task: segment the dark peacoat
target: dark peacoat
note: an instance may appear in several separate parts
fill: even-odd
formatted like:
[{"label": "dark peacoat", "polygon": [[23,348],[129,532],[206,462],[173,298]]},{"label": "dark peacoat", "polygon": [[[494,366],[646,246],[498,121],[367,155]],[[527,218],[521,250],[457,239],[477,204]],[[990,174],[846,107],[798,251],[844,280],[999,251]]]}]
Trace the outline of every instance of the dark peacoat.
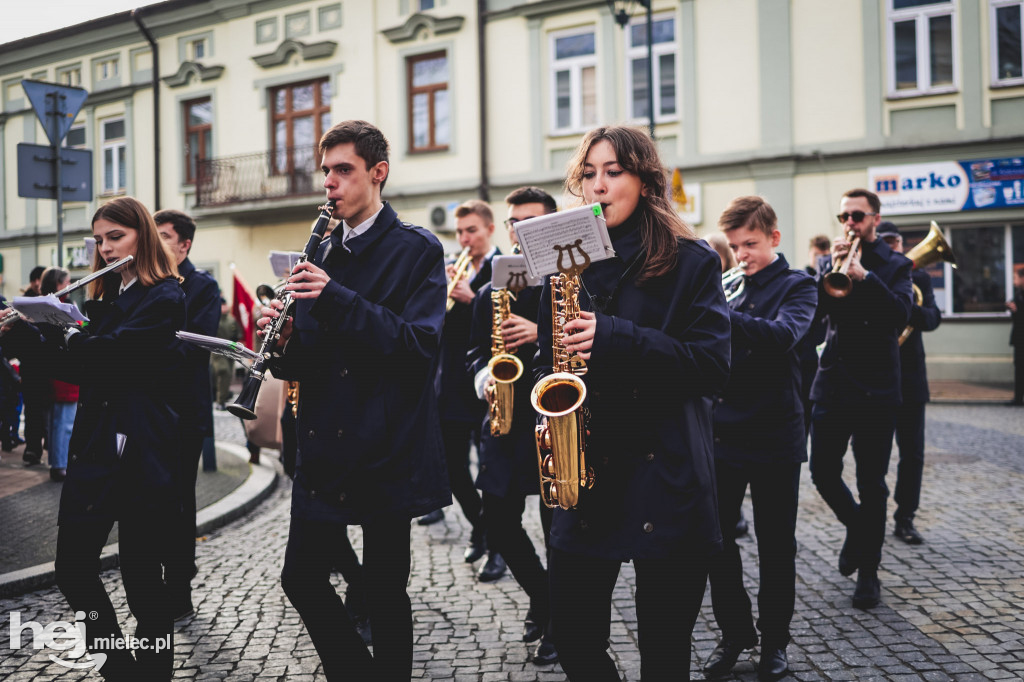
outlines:
[{"label": "dark peacoat", "polygon": [[791,270],[784,256],[780,254],[776,260],[746,280],[743,293],[730,302],[731,335],[731,372],[724,391],[716,398],[714,414],[715,456],[734,463],[791,463],[807,461],[806,435],[804,430],[799,343],[810,329],[817,303],[817,291],[814,279],[803,271]]},{"label": "dark peacoat", "polygon": [[316,300],[297,301],[294,313],[294,331],[284,351],[269,362],[275,377],[301,382],[296,428],[298,451],[291,514],[306,519],[359,525],[383,518],[419,516],[451,503],[442,445],[434,384],[445,301],[445,281],[442,246],[430,232],[399,220],[393,208],[386,203],[370,230],[342,244],[342,229],[337,229],[320,245],[312,262],[325,270],[331,279]]},{"label": "dark peacoat", "polygon": [[[682,547],[707,555],[721,546],[715,486],[712,435],[712,395],[722,390],[729,373],[730,341],[729,311],[722,291],[720,258],[704,241],[679,239],[677,267],[665,275],[637,285],[634,265],[643,257],[641,239],[631,220],[609,232],[617,256],[593,263],[582,275],[581,308],[596,311],[597,327],[585,380],[590,414],[586,458],[596,475],[595,487],[581,492],[580,505],[574,510],[555,509],[551,534],[551,545],[564,551],[610,559],[661,558]],[[545,282],[538,317],[538,354],[533,364],[537,377],[552,372],[550,286]]]},{"label": "dark peacoat", "polygon": [[[535,381],[530,365],[538,347],[535,343],[520,345],[515,354],[524,364],[524,372],[514,385],[513,418],[510,432],[503,436],[491,436],[489,415],[486,411],[481,427],[478,448],[479,465],[476,488],[496,496],[539,494],[538,464],[534,433],[536,414],[531,405],[530,394]],[[470,382],[480,370],[485,370],[492,356],[491,347],[492,317],[491,284],[487,283],[479,291],[474,301],[472,326],[467,361]],[[537,318],[541,287],[533,286],[521,290],[510,304],[511,313],[532,320]]]},{"label": "dark peacoat", "polygon": [[[220,289],[215,279],[207,272],[198,270],[187,257],[178,267],[179,275],[183,278],[182,287],[184,291],[186,304],[186,322],[183,330],[208,336],[216,336],[220,317]],[[190,380],[187,386],[186,414],[181,415],[187,426],[193,426],[197,435],[213,436],[212,400],[209,363],[210,353],[194,345],[185,344],[183,351]]]},{"label": "dark peacoat", "polygon": [[911,261],[901,254],[893,252],[882,239],[863,243],[861,262],[869,274],[860,282],[855,281],[851,292],[845,297],[835,298],[822,290],[823,275],[831,271],[831,256],[823,256],[819,263],[817,319],[827,319],[826,345],[819,361],[819,368],[812,386],[811,400],[830,407],[868,403],[879,405],[898,406],[901,402],[901,390],[898,336],[908,322],[912,303]]},{"label": "dark peacoat", "polygon": [[922,293],[922,305],[918,306],[915,301],[912,306],[909,323],[914,329],[900,348],[900,355],[902,386],[902,397],[904,404],[924,403],[930,400],[922,332],[935,330],[941,324],[941,312],[936,303],[930,274],[923,270],[911,271],[912,283],[918,287]]}]

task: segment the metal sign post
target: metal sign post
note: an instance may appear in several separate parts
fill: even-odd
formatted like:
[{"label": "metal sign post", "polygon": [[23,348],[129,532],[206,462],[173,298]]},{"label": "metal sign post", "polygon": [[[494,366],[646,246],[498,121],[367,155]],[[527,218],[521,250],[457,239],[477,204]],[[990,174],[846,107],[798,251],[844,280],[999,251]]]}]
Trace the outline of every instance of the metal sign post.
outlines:
[{"label": "metal sign post", "polygon": [[63,170],[64,160],[62,156],[61,144],[89,93],[82,88],[25,79],[22,85],[49,139],[53,153],[53,181],[54,197],[57,202],[57,266],[63,268]]}]

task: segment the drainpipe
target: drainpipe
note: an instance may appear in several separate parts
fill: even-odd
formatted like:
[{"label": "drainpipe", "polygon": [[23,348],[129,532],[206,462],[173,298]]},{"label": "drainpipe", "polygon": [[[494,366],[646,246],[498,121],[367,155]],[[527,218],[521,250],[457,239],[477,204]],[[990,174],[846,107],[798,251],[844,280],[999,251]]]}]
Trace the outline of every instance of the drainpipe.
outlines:
[{"label": "drainpipe", "polygon": [[132,18],[151,47],[152,61],[153,117],[154,141],[154,201],[153,212],[159,211],[161,207],[160,194],[161,179],[160,172],[161,165],[160,150],[160,94],[159,71],[159,54],[157,44],[151,33],[142,22],[139,9],[133,9],[131,13]]},{"label": "drainpipe", "polygon": [[486,0],[478,0],[477,6],[478,34],[479,103],[480,145],[480,184],[478,190],[479,198],[484,201],[489,201],[488,156],[487,135],[487,87],[485,51],[486,47],[485,30],[487,6]]}]

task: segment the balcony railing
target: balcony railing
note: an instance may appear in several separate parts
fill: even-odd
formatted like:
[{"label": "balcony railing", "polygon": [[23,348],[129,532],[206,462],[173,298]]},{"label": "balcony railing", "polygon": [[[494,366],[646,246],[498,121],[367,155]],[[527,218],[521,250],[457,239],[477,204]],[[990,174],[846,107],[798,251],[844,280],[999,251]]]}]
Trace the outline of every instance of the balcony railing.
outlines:
[{"label": "balcony railing", "polygon": [[322,174],[318,166],[318,154],[314,147],[308,145],[273,151],[197,160],[196,207],[209,207],[257,201],[309,196],[323,193]]}]

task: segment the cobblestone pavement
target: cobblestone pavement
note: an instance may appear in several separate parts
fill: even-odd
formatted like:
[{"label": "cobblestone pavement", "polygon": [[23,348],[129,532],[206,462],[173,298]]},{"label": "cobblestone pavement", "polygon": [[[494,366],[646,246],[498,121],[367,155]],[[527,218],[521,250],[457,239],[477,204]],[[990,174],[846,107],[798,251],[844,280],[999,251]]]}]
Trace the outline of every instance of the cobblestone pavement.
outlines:
[{"label": "cobblestone pavement", "polygon": [[[795,680],[1024,680],[1024,462],[1024,410],[998,406],[931,405],[928,412],[928,440],[925,484],[917,525],[927,544],[911,548],[888,536],[882,562],[883,605],[865,613],[850,607],[854,579],[841,577],[834,565],[844,532],[814,490],[805,467],[798,529],[797,600],[789,657]],[[258,510],[209,536],[199,547],[200,573],[196,593],[197,617],[176,632],[175,679],[283,680],[298,682],[324,680],[314,649],[280,587],[279,575],[288,528],[289,486],[283,485]],[[490,584],[477,583],[461,556],[470,528],[451,507],[444,524],[413,528],[413,562],[410,588],[415,624],[414,678],[481,682],[565,679],[559,666],[535,666],[520,635],[528,600],[509,576]],[[10,650],[7,626],[0,628],[0,678],[13,681],[98,679],[92,673],[62,668],[47,659],[53,651],[29,649],[26,630],[22,648]],[[627,680],[639,680],[632,566],[625,565],[614,595],[611,649]],[[11,612],[43,624],[74,619],[57,589],[47,589],[0,602],[0,621],[6,622]],[[717,633],[707,597],[693,637],[693,677],[716,643]],[[123,621],[130,620],[117,570],[103,574]],[[756,562],[753,539],[741,541],[749,587],[755,591]],[[756,680],[756,655],[742,657],[731,680]],[[540,537],[536,508],[529,512],[529,531]],[[358,551],[362,542],[357,528],[349,532]]]}]

